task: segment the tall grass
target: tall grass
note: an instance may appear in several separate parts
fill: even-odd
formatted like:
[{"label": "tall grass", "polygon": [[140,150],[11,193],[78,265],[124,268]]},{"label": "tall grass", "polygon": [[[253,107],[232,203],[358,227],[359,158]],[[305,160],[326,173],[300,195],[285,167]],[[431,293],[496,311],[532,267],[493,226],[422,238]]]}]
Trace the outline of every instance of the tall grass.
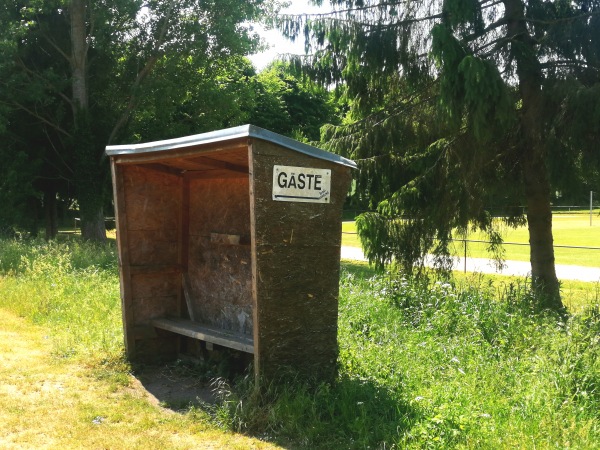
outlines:
[{"label": "tall grass", "polygon": [[116,250],[114,246],[101,246],[81,242],[73,238],[59,242],[0,240],[0,307],[10,310],[39,324],[48,326],[56,354],[60,356],[75,356],[91,360],[121,358],[123,345],[120,308]]},{"label": "tall grass", "polygon": [[339,378],[335,383],[313,386],[307,382],[272,386],[259,393],[241,384],[232,389],[223,389],[224,407],[231,427],[240,431],[262,433],[301,444],[305,448],[573,448],[600,448],[600,314],[597,306],[566,320],[554,314],[535,310],[526,283],[513,283],[499,289],[491,284],[469,285],[418,282],[394,276],[362,276],[345,269],[341,282],[339,333]]},{"label": "tall grass", "polygon": [[[230,384],[218,379],[214,385],[222,401],[201,411],[190,409],[188,417],[204,418],[208,412],[217,425],[299,448],[323,449],[410,448],[600,448],[600,310],[597,297],[588,308],[566,318],[534,309],[528,284],[517,280],[503,285],[480,280],[445,282],[420,282],[397,275],[377,275],[366,268],[345,264],[340,281],[339,332],[339,375],[333,384],[300,379],[266,386],[258,392],[250,375]],[[99,247],[68,240],[59,243],[0,241],[0,306],[46,326],[58,357],[81,358],[96,368],[122,363],[122,335],[115,247]]]}]

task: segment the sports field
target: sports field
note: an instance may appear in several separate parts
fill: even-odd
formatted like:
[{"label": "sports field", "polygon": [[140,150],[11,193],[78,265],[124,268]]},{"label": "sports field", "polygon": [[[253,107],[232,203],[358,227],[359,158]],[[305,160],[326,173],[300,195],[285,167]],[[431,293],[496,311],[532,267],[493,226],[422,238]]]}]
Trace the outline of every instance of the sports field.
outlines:
[{"label": "sports field", "polygon": [[[600,211],[596,210],[593,214],[591,227],[589,212],[553,214],[553,233],[555,245],[556,264],[575,265],[594,267],[600,266]],[[505,227],[503,233],[505,244],[505,260],[529,261],[529,250],[528,241],[529,240],[527,227],[523,226],[516,229]],[[356,233],[355,221],[342,222],[342,245],[360,247],[360,242]],[[467,256],[481,258],[490,257],[486,251],[487,243],[467,242]],[[464,256],[464,244],[461,237],[457,237],[454,247],[456,256]],[[484,234],[475,233],[467,236],[467,240],[476,241],[486,241]],[[593,249],[577,248],[561,248],[561,246],[576,247],[590,247]]]}]

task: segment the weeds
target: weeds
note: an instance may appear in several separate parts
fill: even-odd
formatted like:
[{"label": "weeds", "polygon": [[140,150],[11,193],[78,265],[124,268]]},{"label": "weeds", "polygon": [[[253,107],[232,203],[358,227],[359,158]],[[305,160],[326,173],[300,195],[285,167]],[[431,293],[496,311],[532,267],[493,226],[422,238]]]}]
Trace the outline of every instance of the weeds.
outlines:
[{"label": "weeds", "polygon": [[0,274],[6,275],[0,279],[1,296],[0,307],[10,310],[39,324],[48,326],[57,357],[76,357],[91,361],[103,361],[101,365],[106,372],[110,360],[118,367],[123,359],[123,343],[115,247],[105,247],[68,240],[61,243],[37,241],[0,240]]},{"label": "weeds", "polygon": [[[345,266],[340,279],[339,329],[339,376],[331,384],[297,379],[265,385],[258,391],[250,375],[230,382],[217,378],[213,385],[220,402],[190,407],[185,415],[192,421],[210,420],[221,428],[244,432],[294,448],[382,448],[600,448],[600,311],[597,296],[576,314],[564,317],[535,309],[526,279],[501,285],[484,280],[420,282],[396,275],[377,275],[365,267]],[[48,327],[57,358],[81,358],[96,377],[124,384],[129,367],[123,356],[118,281],[114,247],[95,247],[69,240],[58,243],[0,241],[0,306]],[[203,369],[199,377],[207,377],[211,372]]]},{"label": "weeds", "polygon": [[598,306],[568,318],[537,310],[526,280],[500,286],[480,280],[476,283],[421,282],[391,275],[377,275],[345,269],[341,278],[339,333],[339,377],[334,383],[313,385],[301,381],[270,385],[258,392],[248,380],[233,386],[221,385],[220,421],[238,430],[293,442],[304,448],[451,448],[561,447],[598,448],[600,435],[599,402],[600,360]]}]

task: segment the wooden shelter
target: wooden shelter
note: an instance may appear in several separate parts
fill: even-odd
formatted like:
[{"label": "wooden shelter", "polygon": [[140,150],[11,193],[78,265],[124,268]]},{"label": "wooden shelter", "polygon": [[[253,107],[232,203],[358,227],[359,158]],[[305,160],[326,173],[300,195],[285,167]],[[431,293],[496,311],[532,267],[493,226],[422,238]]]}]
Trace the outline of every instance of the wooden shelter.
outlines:
[{"label": "wooden shelter", "polygon": [[256,375],[270,376],[285,367],[309,376],[328,377],[335,373],[337,354],[337,326],[342,207],[350,184],[352,161],[254,126],[248,125],[183,138],[142,144],[107,147],[112,169],[120,269],[122,309],[126,348],[129,358],[141,360],[175,358],[180,351],[226,347],[253,355]]}]

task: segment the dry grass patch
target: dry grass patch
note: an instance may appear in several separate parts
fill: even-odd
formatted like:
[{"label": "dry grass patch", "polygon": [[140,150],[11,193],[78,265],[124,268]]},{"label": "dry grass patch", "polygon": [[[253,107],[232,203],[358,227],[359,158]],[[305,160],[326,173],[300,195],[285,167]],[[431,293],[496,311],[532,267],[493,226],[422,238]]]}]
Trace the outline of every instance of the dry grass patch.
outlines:
[{"label": "dry grass patch", "polygon": [[10,313],[0,310],[0,421],[0,448],[52,448],[170,449],[189,448],[216,449],[262,449],[279,448],[274,445],[217,429],[197,415],[176,413],[153,404],[152,399],[142,386],[132,377],[127,385],[118,385],[111,381],[94,378],[86,367],[67,359],[52,358],[52,345],[43,328],[33,326]]}]

